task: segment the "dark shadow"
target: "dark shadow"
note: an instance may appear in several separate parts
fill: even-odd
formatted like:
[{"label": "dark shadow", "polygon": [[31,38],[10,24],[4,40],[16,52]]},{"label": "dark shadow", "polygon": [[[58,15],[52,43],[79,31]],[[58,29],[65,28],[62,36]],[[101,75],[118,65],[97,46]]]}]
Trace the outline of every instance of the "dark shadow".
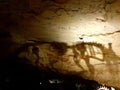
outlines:
[{"label": "dark shadow", "polygon": [[[106,62],[106,64],[108,68],[110,73],[113,74],[118,74],[118,70],[119,72],[118,67],[118,66],[120,59],[120,57],[117,55],[116,54],[113,50],[112,45],[112,43],[108,43],[108,48],[104,48],[103,51],[103,60],[107,61]],[[114,71],[113,72],[113,70],[114,70]]]},{"label": "dark shadow", "polygon": [[74,63],[83,70],[85,69],[80,65],[80,62],[81,56],[76,47],[76,46],[73,45],[71,48],[72,48],[74,54],[73,59]]},{"label": "dark shadow", "polygon": [[56,53],[61,56],[64,55],[67,50],[68,46],[67,47],[67,43],[61,42],[50,42],[49,45],[50,43],[53,48],[54,49],[58,52]]},{"label": "dark shadow", "polygon": [[112,47],[112,43],[108,43],[108,48],[104,48],[103,51],[103,58],[106,62],[108,64],[114,64],[120,60],[120,57],[116,55],[117,54],[113,51]]},{"label": "dark shadow", "polygon": [[81,44],[76,44],[76,47],[78,51],[80,51],[81,58],[85,58],[86,47],[84,42],[79,43]]},{"label": "dark shadow", "polygon": [[[3,59],[4,63],[0,63],[0,90],[11,90],[9,89],[16,90],[25,90],[23,89],[30,90],[81,90],[79,89],[86,90],[93,90],[99,86],[100,84],[98,82],[90,80],[88,80],[74,74],[75,75],[71,75],[71,73],[69,73],[66,75],[59,73],[53,72],[53,71],[49,69],[43,70],[40,68],[30,64],[26,63],[26,59],[28,61],[30,61],[25,58],[19,58],[18,56],[19,52],[23,51],[27,51],[28,53],[28,47],[32,47],[32,53],[33,53],[37,56],[39,51],[37,46],[32,44],[26,44],[28,45],[23,45],[23,47],[20,47],[19,50],[15,51],[12,55],[13,56],[7,57],[4,61]],[[56,82],[52,84],[48,81],[51,80],[57,80],[55,79],[63,81],[62,83],[56,83]],[[39,58],[38,56],[36,60]],[[21,61],[22,59],[22,63]]]},{"label": "dark shadow", "polygon": [[[113,71],[111,69],[112,67],[116,69],[113,69],[116,71],[114,71],[117,75],[118,70],[118,66],[120,58],[120,57],[116,55],[117,54],[113,51],[112,47],[112,43],[108,43],[108,48],[107,48],[101,44],[100,43],[90,42],[81,42],[83,43],[78,43],[75,45],[74,46],[72,50],[73,50],[74,56],[75,57],[74,61],[76,64],[78,66],[84,70],[84,68],[80,65],[80,61],[82,58],[85,62],[93,78],[94,76],[94,67],[91,63],[90,65],[90,58],[93,58],[94,59],[102,62],[105,61],[108,68],[109,68],[109,72],[113,73]],[[96,56],[98,53],[101,54],[102,58],[100,58],[97,56]],[[96,50],[99,49],[98,51]]]},{"label": "dark shadow", "polygon": [[[27,64],[19,62],[19,58],[15,57],[9,57],[8,60],[9,62],[9,59],[14,62],[4,63],[4,64],[2,67],[0,63],[0,71],[0,90],[10,90],[8,89],[17,90],[25,90],[23,89],[30,90],[82,90],[93,90],[99,86],[101,85],[98,82],[90,80],[88,80],[74,74],[75,75],[71,75],[71,73],[69,73],[66,75],[59,73],[54,72],[50,70],[43,70],[39,69],[34,66]],[[55,83],[50,83],[49,80],[57,80],[62,81],[61,83],[53,82]]]},{"label": "dark shadow", "polygon": [[32,48],[32,54],[33,52],[36,56],[35,65],[39,65],[39,58],[40,60],[39,53],[39,48],[35,46]]},{"label": "dark shadow", "polygon": [[[90,60],[91,56],[94,56],[95,54],[93,47],[93,44],[88,45],[90,44],[89,43],[81,42],[82,43],[77,43],[73,48],[73,50],[72,48],[74,55],[74,59],[75,57],[74,61],[76,64],[78,66],[84,70],[85,69],[81,66],[83,65],[80,65],[80,61],[82,58],[85,62],[88,68],[89,73],[90,71],[91,78],[94,78],[94,67],[91,63],[90,65]],[[89,52],[88,50],[89,48]]]},{"label": "dark shadow", "polygon": [[[88,68],[88,70],[92,78],[94,78],[94,74],[95,70],[94,65],[93,66],[90,62],[91,59],[97,60],[101,62],[106,62],[106,65],[109,69],[112,74],[111,69],[111,65],[113,66],[114,64],[114,68],[117,70],[115,72],[119,71],[118,70],[117,66],[118,64],[119,59],[120,61],[120,57],[116,55],[117,54],[113,51],[112,47],[112,43],[110,43],[108,44],[108,48],[107,48],[103,45],[99,43],[91,42],[84,42],[78,43],[74,45],[70,46],[67,45],[67,43],[59,42],[35,42],[33,43],[28,43],[22,46],[18,51],[21,52],[25,50],[27,53],[28,51],[29,56],[35,55],[35,65],[37,66],[39,64],[41,56],[39,55],[40,50],[37,46],[38,44],[38,46],[42,44],[42,45],[45,44],[49,44],[47,45],[51,47],[48,47],[48,53],[46,54],[50,54],[45,58],[49,58],[51,61],[49,62],[51,66],[51,68],[55,68],[53,66],[58,60],[62,60],[63,59],[62,55],[63,57],[67,51],[68,48],[72,49],[73,55],[73,59],[74,63],[84,71],[85,70],[83,66],[81,65],[80,61],[83,60],[84,60],[84,61]],[[101,59],[100,57],[96,55],[99,54],[103,57]],[[30,49],[29,51],[28,47],[32,47],[31,51]],[[43,56],[42,58],[44,58]]]}]

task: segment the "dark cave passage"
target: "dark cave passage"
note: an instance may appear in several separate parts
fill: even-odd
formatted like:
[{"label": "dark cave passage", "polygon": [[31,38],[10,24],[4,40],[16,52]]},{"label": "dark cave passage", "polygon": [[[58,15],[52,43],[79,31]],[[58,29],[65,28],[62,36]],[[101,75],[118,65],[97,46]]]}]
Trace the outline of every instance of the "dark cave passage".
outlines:
[{"label": "dark cave passage", "polygon": [[[73,75],[62,75],[49,70],[50,71],[41,70],[36,67],[29,64],[23,63],[18,61],[20,60],[16,57],[9,57],[8,59],[2,60],[5,62],[1,62],[0,65],[0,90],[10,90],[8,89],[19,90],[23,89],[30,90],[93,90],[99,86],[99,85],[101,85],[94,81],[84,79],[80,77]],[[51,84],[50,80],[53,81]],[[79,89],[78,87],[79,85]]]}]

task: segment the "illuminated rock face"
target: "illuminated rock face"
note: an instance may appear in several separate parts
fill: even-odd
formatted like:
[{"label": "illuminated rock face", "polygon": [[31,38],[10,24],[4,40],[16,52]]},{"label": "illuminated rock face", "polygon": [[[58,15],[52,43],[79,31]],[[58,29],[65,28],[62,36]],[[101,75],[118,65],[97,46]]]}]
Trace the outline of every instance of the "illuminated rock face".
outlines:
[{"label": "illuminated rock face", "polygon": [[[7,0],[2,2],[4,6],[1,8],[5,9],[2,12],[2,17],[6,17],[6,20],[2,19],[3,23],[3,24],[0,28],[3,28],[2,29],[6,27],[6,31],[10,30],[9,31],[12,37],[12,41],[19,43],[26,43],[26,41],[31,40],[45,41],[50,42],[54,41],[58,42],[63,42],[67,44],[62,45],[59,43],[60,47],[58,48],[62,48],[62,52],[66,48],[66,52],[62,55],[56,54],[57,52],[55,48],[50,44],[37,44],[38,49],[39,49],[39,55],[42,59],[45,55],[46,58],[44,58],[43,62],[40,62],[42,66],[48,67],[52,69],[54,69],[63,73],[76,72],[85,78],[92,79],[100,82],[106,84],[114,86],[120,87],[119,80],[120,80],[119,59],[120,54],[119,50],[120,44],[119,40],[120,36],[120,12],[119,8],[120,4],[120,0],[60,0],[25,0],[25,2],[21,2],[20,0],[16,0],[12,2]],[[19,56],[24,56],[27,58],[31,58],[33,65],[35,62],[37,57],[35,53],[36,52],[31,51],[31,50],[36,44],[32,45],[34,46],[29,47],[28,51],[24,52],[26,53],[22,55]],[[80,41],[84,41],[86,43],[85,46],[86,47],[85,54],[85,58],[81,57],[80,58],[81,52],[83,47],[79,50],[76,43]],[[97,48],[96,45],[98,43],[103,44],[104,47],[97,45]],[[29,53],[30,56],[26,57],[25,54]],[[46,53],[51,53],[48,57]],[[79,60],[75,62],[74,58]],[[63,50],[62,46],[66,46]],[[111,44],[112,42],[112,48],[111,46],[110,42]],[[92,42],[91,46],[90,42]],[[82,38],[84,39],[79,39]],[[90,58],[87,57],[89,56]]]},{"label": "illuminated rock face", "polygon": [[[27,63],[31,63],[33,65],[37,66],[42,69],[50,69],[56,72],[64,74],[76,74],[85,78],[99,81],[100,83],[104,83],[108,85],[112,85],[119,86],[119,79],[118,81],[119,75],[119,69],[120,57],[113,51],[112,47],[112,43],[108,43],[108,47],[107,48],[103,45],[98,43],[92,42],[87,42],[77,43],[73,45],[67,45],[67,43],[57,42],[38,42],[34,43],[34,42],[32,43],[27,43],[23,45],[24,46],[19,49],[18,57],[22,59],[26,58],[29,62]],[[116,77],[118,78],[115,78]]]}]

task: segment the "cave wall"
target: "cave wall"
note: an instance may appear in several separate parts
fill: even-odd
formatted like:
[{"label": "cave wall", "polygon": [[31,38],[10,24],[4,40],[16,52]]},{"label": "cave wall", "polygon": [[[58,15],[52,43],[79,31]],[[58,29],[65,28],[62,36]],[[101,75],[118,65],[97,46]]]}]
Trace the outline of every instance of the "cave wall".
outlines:
[{"label": "cave wall", "polygon": [[[120,56],[119,48],[120,46],[119,40],[120,34],[120,9],[119,11],[120,5],[120,0],[86,0],[88,1],[82,0],[29,0],[24,0],[24,2],[19,0],[14,0],[16,1],[10,0],[1,0],[0,3],[1,10],[0,14],[1,16],[0,18],[1,20],[0,25],[1,23],[0,29],[1,37],[0,39],[3,44],[1,47],[6,48],[1,51],[2,55],[0,56],[8,56],[4,54],[8,54],[9,54],[22,44],[26,43],[29,40],[47,41],[50,42],[54,41],[67,43],[69,45],[73,45],[80,41],[79,36],[81,39],[82,37],[85,42],[94,42],[103,44],[109,51],[108,43],[112,43],[112,47],[114,54],[115,55],[110,55],[108,51],[108,57],[113,56],[111,62],[110,60],[110,65],[106,66],[106,62],[99,62],[97,63],[101,65],[96,66],[93,64],[97,62],[98,61],[91,60],[91,64],[95,67],[95,72],[94,78],[91,78],[91,74],[88,67],[83,60],[82,63],[87,71],[87,72],[81,74],[82,76],[89,79],[93,79],[99,81],[100,83],[104,83],[110,85],[119,86],[119,80],[120,76],[119,63],[119,59],[117,58],[117,62],[114,62],[115,59]],[[60,61],[60,63],[56,63],[56,66],[55,66],[58,70],[62,68],[65,68],[66,62],[64,65],[64,63]],[[75,68],[77,67],[71,67],[71,65],[67,65],[71,68],[72,72],[75,71],[81,71]],[[66,72],[68,71],[70,70],[66,70]],[[6,52],[7,49],[7,53]]]}]

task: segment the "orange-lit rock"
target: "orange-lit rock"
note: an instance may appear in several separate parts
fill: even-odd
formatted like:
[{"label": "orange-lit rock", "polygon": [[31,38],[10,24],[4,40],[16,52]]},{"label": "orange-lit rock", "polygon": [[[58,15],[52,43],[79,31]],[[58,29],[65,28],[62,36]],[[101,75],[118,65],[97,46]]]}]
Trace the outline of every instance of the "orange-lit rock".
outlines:
[{"label": "orange-lit rock", "polygon": [[[92,79],[105,84],[120,87],[119,81],[120,79],[119,59],[120,53],[119,49],[120,47],[120,16],[120,12],[119,8],[120,0],[35,0],[34,2],[31,0],[20,1],[22,0],[8,1],[1,1],[1,21],[3,22],[1,27],[1,33],[6,32],[10,32],[10,37],[5,38],[1,36],[2,43],[1,47],[6,49],[1,49],[1,53],[5,52],[6,50],[11,53],[11,49],[14,51],[18,47],[22,46],[24,44],[29,40],[43,41],[50,42],[50,43],[54,41],[58,42],[62,42],[67,43],[66,52],[62,55],[56,54],[57,52],[51,44],[34,44],[30,47],[25,48],[29,50],[20,53],[20,57],[24,56],[30,60],[34,65],[36,58],[35,52],[31,51],[34,45],[40,50],[39,54],[43,60],[41,63],[42,66],[64,73],[73,72],[77,72],[81,76],[88,79]],[[81,59],[80,55],[80,51],[82,51],[72,47],[77,44],[75,43],[81,42],[80,39],[81,37],[85,43],[93,42],[92,46],[86,43],[87,50],[86,48],[85,54],[90,57],[89,62],[87,56]],[[4,46],[4,44],[9,43],[9,40],[18,44],[14,49],[14,44],[9,47],[11,48],[5,48],[9,46]],[[103,44],[104,48],[98,45],[96,48],[96,43]],[[60,43],[59,43],[61,51],[65,51]],[[110,47],[108,43],[112,43],[112,48]],[[75,56],[78,61],[74,61]],[[47,58],[43,58],[45,54]],[[51,55],[47,56],[48,52]],[[92,52],[93,56],[91,56]]]}]

